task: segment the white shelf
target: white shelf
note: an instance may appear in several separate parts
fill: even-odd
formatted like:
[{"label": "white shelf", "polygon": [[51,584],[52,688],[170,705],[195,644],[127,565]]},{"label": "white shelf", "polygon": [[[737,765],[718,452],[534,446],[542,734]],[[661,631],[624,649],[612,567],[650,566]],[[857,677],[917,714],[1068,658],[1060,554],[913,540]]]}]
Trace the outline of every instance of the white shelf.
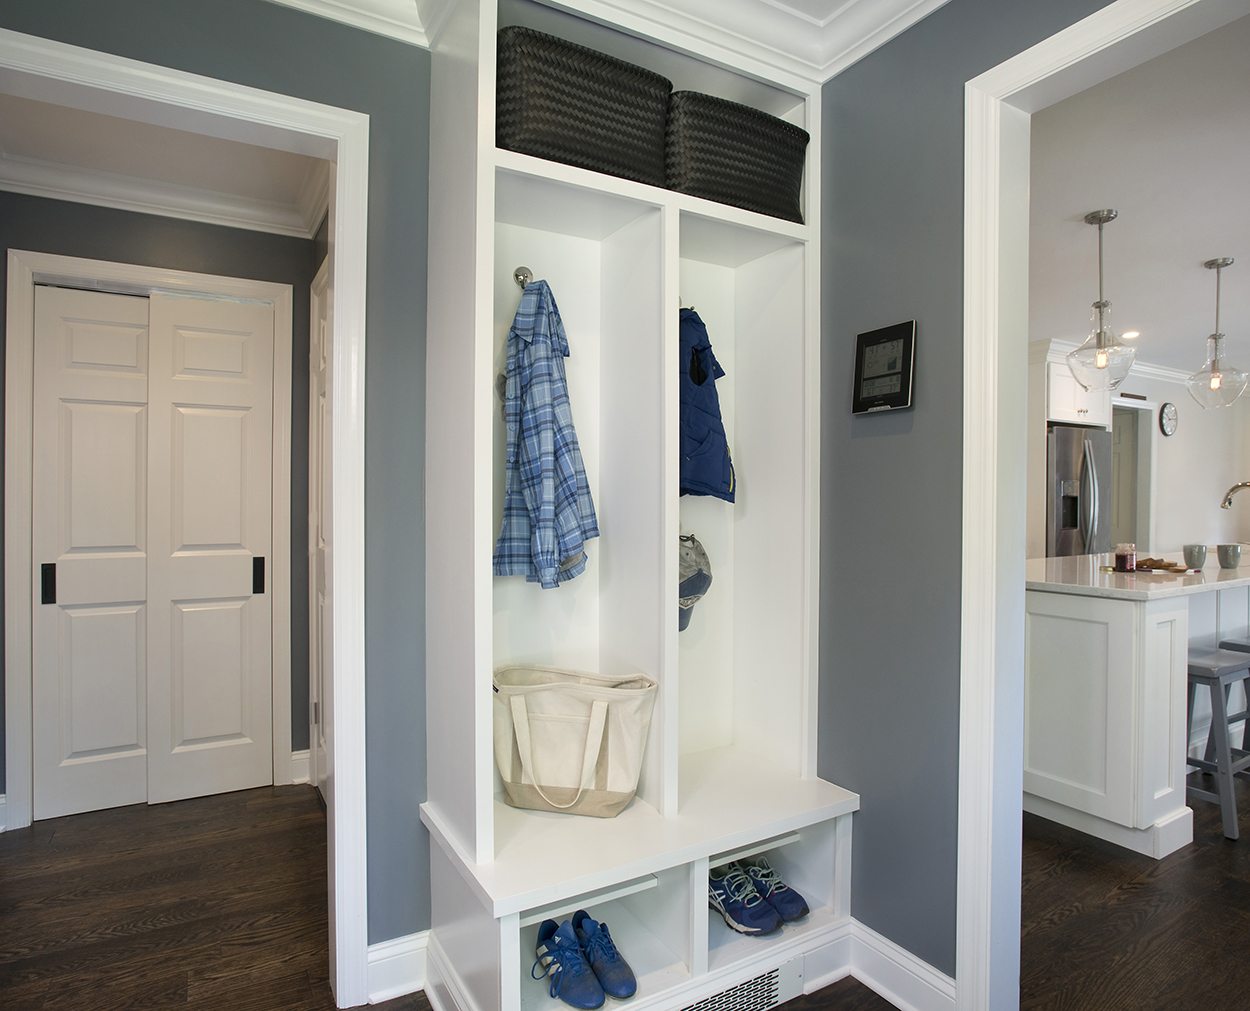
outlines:
[{"label": "white shelf", "polygon": [[788,948],[802,946],[807,936],[813,933],[826,931],[842,922],[849,922],[848,918],[838,918],[829,906],[815,906],[803,920],[784,925],[780,930],[768,935],[758,936],[743,935],[731,929],[718,912],[708,909],[709,972],[715,973],[731,969],[735,964],[754,958],[771,949],[776,949],[778,954]]},{"label": "white shelf", "polygon": [[800,841],[801,837],[799,833],[795,832],[765,840],[728,851],[712,855],[710,862],[711,866],[718,867],[729,863],[747,859],[783,846]]},{"label": "white shelf", "polygon": [[655,875],[646,875],[588,896],[579,896],[541,907],[526,913],[520,918],[520,927],[525,927],[540,923],[547,919],[561,919],[579,909],[593,905],[597,907],[614,900],[658,888],[659,882]]},{"label": "white shelf", "polygon": [[858,810],[859,795],[818,779],[805,780],[773,770],[764,758],[727,748],[684,757],[682,764],[682,803],[676,817],[663,818],[653,807],[637,799],[615,819],[601,819],[515,809],[496,799],[494,809],[496,852],[493,863],[473,863],[448,833],[430,802],[421,806],[422,820],[441,844],[459,855],[471,884],[496,917],[521,912],[777,836]]},{"label": "white shelf", "polygon": [[[813,233],[809,225],[786,220],[666,189],[496,147],[494,151],[497,180],[520,177],[550,186],[552,192],[563,192],[573,199],[585,199],[587,195],[595,200],[616,198],[654,207],[672,207],[702,222],[742,229],[762,237],[769,236],[773,249],[789,244],[809,242]],[[744,260],[724,265],[738,266]],[[711,258],[708,262],[723,262]]]},{"label": "white shelf", "polygon": [[[620,902],[611,902],[589,910],[592,916],[607,924],[617,949],[633,970],[638,981],[638,990],[633,1000],[642,1001],[688,981],[690,977],[689,968],[681,958],[666,947],[653,931]],[[549,979],[534,980],[531,975],[537,927],[529,927],[521,932],[521,1008],[525,1011],[541,1008],[546,1009],[562,1006],[552,1000],[548,995]]]}]

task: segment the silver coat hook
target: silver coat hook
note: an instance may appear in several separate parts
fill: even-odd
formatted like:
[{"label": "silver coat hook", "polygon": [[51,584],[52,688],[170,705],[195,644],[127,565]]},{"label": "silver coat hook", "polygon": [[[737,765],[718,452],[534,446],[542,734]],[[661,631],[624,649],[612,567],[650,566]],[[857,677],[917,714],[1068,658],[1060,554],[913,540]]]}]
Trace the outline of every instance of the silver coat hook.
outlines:
[{"label": "silver coat hook", "polygon": [[526,266],[519,266],[515,268],[513,276],[517,284],[523,289],[533,280],[533,272]]}]

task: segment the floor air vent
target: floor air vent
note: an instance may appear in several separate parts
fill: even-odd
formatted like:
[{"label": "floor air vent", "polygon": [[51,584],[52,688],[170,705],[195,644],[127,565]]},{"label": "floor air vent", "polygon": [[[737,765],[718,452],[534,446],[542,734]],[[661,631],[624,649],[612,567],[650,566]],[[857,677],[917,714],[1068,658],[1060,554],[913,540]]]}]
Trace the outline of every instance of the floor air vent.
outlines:
[{"label": "floor air vent", "polygon": [[779,1005],[779,970],[774,970],[702,1000],[682,1010],[684,1011],[765,1011]]}]

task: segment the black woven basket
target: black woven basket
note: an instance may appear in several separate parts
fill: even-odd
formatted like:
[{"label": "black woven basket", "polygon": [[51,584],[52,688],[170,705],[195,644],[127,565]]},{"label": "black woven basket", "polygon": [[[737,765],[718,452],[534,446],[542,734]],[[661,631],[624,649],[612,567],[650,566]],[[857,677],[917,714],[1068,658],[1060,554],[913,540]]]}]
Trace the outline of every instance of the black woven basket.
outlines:
[{"label": "black woven basket", "polygon": [[808,132],[759,110],[704,94],[682,91],[671,94],[666,139],[666,185],[671,189],[793,221],[802,222],[800,194]]},{"label": "black woven basket", "polygon": [[665,128],[672,83],[662,76],[598,52],[528,28],[507,26],[498,32],[497,113],[497,146],[504,148],[658,186],[665,185]]}]

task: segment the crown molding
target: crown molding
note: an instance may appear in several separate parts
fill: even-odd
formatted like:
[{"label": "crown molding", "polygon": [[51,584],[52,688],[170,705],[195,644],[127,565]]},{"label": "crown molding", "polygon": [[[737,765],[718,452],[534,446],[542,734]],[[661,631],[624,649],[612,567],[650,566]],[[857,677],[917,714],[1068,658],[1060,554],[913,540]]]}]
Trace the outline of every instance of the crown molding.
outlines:
[{"label": "crown molding", "polygon": [[321,180],[315,170],[305,182],[299,206],[249,199],[196,188],[0,153],[0,190],[231,227],[311,239],[320,221],[320,213],[328,201],[328,169],[320,165]]},{"label": "crown molding", "polygon": [[430,40],[419,12],[416,0],[308,0],[269,0],[269,2],[335,21],[372,33],[428,49]]},{"label": "crown molding", "polygon": [[[795,86],[822,84],[943,5],[949,0],[845,0],[822,19],[785,5],[784,0],[539,0],[668,44],[730,66],[765,75],[779,75]],[[456,0],[268,0],[278,4],[426,48],[439,35]]]},{"label": "crown molding", "polygon": [[[1128,378],[1145,379],[1185,385],[1190,373],[1178,368],[1144,361],[1139,358],[1133,363]],[[1065,363],[1067,354],[1079,347],[1077,342],[1058,339],[1029,342],[1029,361],[1035,364],[1042,362]]]}]

